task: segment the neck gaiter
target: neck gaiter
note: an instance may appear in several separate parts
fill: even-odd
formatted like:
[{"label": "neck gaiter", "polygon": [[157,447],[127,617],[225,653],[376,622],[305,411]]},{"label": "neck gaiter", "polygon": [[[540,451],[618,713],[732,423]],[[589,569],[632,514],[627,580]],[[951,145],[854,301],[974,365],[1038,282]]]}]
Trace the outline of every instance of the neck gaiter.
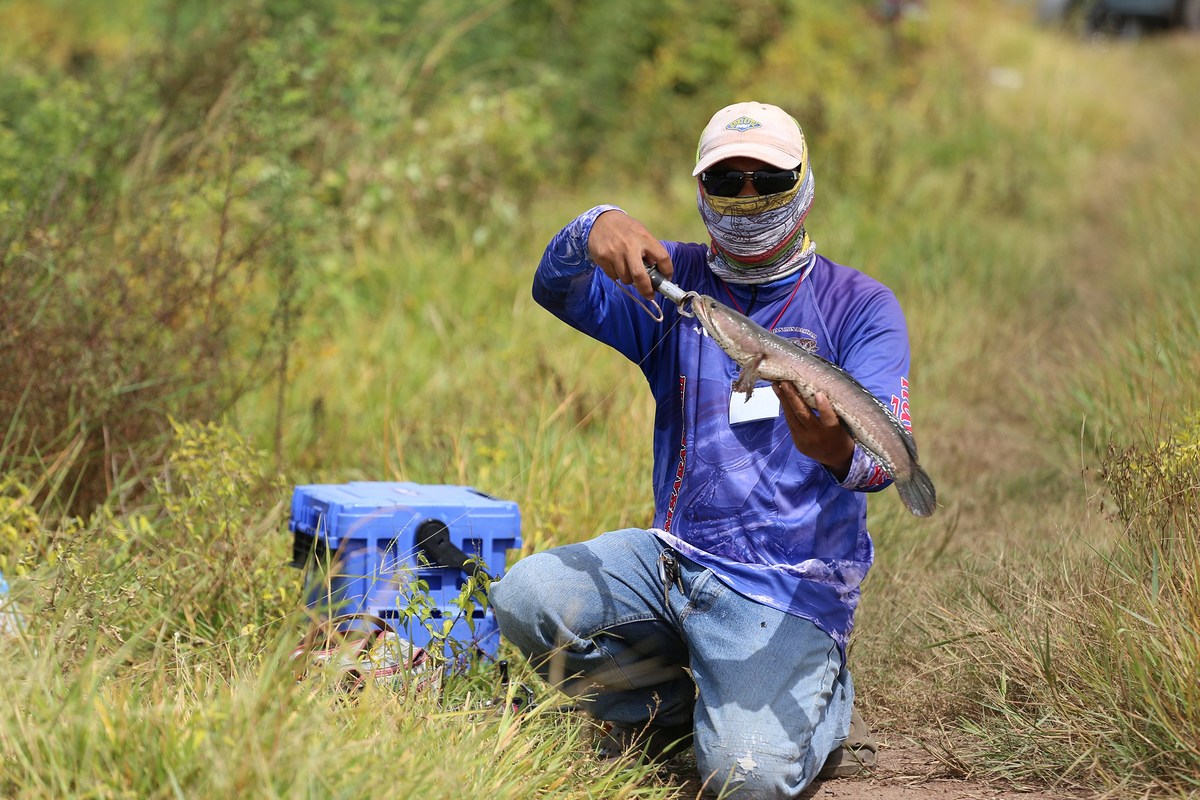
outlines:
[{"label": "neck gaiter", "polygon": [[806,164],[803,176],[791,190],[777,194],[745,197],[713,197],[698,187],[698,208],[712,242],[708,256],[709,267],[721,279],[733,284],[762,284],[790,275],[811,265],[815,252],[815,244],[809,239],[803,223],[812,205],[814,194],[814,180],[811,168]]}]

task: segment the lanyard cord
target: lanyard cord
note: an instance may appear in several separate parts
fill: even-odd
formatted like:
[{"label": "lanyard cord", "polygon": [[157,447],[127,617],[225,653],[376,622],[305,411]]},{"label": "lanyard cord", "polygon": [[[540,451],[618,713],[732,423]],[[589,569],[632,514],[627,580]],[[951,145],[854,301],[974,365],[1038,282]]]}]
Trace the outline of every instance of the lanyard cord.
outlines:
[{"label": "lanyard cord", "polygon": [[[797,281],[795,286],[785,302],[779,313],[768,329],[773,332],[794,298],[801,284],[806,276],[802,275]],[[736,299],[726,282],[722,279],[721,283],[733,305],[741,313],[746,313]]]}]

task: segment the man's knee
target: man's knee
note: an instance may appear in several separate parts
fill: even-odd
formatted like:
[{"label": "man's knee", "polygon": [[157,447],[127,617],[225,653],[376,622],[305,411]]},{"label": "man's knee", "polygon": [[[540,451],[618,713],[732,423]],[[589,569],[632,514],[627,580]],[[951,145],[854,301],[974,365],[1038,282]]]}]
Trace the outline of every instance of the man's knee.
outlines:
[{"label": "man's knee", "polygon": [[535,554],[519,561],[498,580],[492,583],[488,595],[502,634],[511,638],[518,628],[526,627],[543,615],[544,601],[537,589],[541,571],[539,564],[542,554]]},{"label": "man's knee", "polygon": [[529,655],[543,649],[562,645],[564,637],[571,639],[572,622],[579,617],[580,605],[587,594],[576,573],[550,551],[529,556],[519,561],[499,580],[492,584],[488,596],[502,634]]},{"label": "man's knee", "polygon": [[812,765],[815,760],[803,749],[788,744],[767,750],[761,747],[747,746],[743,748],[710,743],[701,743],[698,739],[696,749],[697,768],[705,786],[705,796],[716,796],[734,789],[733,796],[756,800],[782,800],[798,797],[812,779]]}]

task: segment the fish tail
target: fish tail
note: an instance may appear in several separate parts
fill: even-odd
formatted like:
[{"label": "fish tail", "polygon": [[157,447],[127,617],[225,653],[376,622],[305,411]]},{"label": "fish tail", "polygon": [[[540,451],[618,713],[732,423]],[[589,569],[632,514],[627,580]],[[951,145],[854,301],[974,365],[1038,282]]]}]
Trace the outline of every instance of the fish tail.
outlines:
[{"label": "fish tail", "polygon": [[904,505],[915,515],[921,517],[927,517],[932,515],[936,507],[936,490],[930,477],[919,465],[914,463],[911,476],[902,480],[898,478],[894,481],[895,485]]}]

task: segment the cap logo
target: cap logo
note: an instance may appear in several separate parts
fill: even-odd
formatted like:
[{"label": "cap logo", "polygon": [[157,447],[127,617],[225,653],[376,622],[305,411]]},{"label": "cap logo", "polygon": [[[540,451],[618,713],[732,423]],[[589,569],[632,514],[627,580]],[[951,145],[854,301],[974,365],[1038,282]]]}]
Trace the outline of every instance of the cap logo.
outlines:
[{"label": "cap logo", "polygon": [[750,129],[763,127],[761,123],[747,116],[742,116],[725,125],[725,129],[744,133]]}]

